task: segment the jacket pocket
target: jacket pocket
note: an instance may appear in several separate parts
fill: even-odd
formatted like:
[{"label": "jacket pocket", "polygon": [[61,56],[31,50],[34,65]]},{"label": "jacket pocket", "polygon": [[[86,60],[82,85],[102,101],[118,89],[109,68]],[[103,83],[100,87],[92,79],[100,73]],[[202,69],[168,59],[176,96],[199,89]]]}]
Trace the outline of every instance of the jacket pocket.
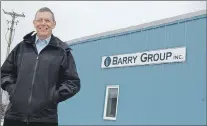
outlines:
[{"label": "jacket pocket", "polygon": [[57,108],[57,103],[55,99],[57,99],[55,97],[56,87],[55,86],[49,90],[49,92],[46,105],[45,104],[45,108],[49,110],[49,109],[52,110],[56,110]]}]

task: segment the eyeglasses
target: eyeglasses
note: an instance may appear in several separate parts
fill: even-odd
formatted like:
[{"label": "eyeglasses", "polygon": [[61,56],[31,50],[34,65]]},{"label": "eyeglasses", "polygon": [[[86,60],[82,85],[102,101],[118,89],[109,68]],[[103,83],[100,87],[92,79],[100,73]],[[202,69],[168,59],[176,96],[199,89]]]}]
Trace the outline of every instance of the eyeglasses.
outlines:
[{"label": "eyeglasses", "polygon": [[42,23],[44,20],[45,23],[49,23],[53,21],[48,19],[44,19],[40,18],[42,19],[36,19],[35,21],[39,23]]}]

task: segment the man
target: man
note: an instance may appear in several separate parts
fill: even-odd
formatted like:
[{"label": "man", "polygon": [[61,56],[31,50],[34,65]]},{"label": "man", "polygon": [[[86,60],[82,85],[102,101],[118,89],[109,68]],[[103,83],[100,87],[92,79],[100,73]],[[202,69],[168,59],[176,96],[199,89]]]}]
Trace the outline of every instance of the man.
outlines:
[{"label": "man", "polygon": [[80,89],[80,80],[77,72],[75,63],[69,47],[59,39],[52,34],[52,30],[55,28],[56,24],[54,14],[49,8],[45,7],[38,10],[36,14],[33,23],[37,33],[32,32],[23,37],[23,41],[18,44],[11,52],[4,63],[1,68],[1,88],[9,93],[10,97],[10,102],[7,108],[4,120],[4,126],[58,126],[58,118],[57,109],[58,103],[64,101],[69,98],[75,95]]}]

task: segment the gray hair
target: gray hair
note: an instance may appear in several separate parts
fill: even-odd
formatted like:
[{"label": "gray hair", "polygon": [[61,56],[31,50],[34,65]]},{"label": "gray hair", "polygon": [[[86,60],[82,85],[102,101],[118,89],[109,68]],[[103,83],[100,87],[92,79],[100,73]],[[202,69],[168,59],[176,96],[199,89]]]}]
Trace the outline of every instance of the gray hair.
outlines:
[{"label": "gray hair", "polygon": [[43,7],[41,8],[36,12],[35,17],[36,18],[37,13],[40,12],[50,12],[52,14],[52,18],[54,22],[55,20],[54,13],[47,7]]}]

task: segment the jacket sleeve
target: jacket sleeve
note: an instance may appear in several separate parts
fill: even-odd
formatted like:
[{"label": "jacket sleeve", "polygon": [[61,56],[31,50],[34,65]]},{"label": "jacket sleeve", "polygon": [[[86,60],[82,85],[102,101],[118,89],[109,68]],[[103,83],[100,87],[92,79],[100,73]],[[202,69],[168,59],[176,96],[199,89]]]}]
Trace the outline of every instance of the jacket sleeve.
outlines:
[{"label": "jacket sleeve", "polygon": [[77,93],[79,92],[80,88],[80,79],[78,75],[75,62],[73,57],[70,51],[68,50],[62,61],[60,69],[59,80],[58,86],[56,91],[55,92],[55,100],[57,103],[65,100],[72,97],[73,96]]},{"label": "jacket sleeve", "polygon": [[1,68],[1,88],[6,91],[10,94],[12,91],[12,86],[16,83],[17,73],[17,67],[16,63],[17,65],[16,61],[17,57],[16,57],[18,46],[18,44],[11,52],[6,59]]}]

